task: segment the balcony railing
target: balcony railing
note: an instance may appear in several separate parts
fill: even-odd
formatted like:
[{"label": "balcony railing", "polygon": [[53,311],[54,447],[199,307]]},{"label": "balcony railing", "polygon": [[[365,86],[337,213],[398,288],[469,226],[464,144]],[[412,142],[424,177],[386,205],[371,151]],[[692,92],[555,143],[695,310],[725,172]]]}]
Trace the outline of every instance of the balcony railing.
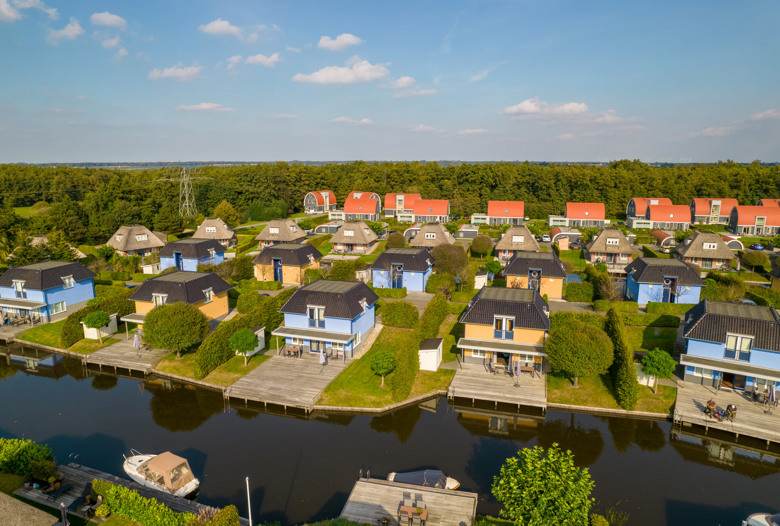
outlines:
[{"label": "balcony railing", "polygon": [[506,330],[494,330],[494,339],[501,340],[513,340],[513,331]]},{"label": "balcony railing", "polygon": [[309,327],[316,328],[324,328],[325,326],[325,320],[309,319]]}]

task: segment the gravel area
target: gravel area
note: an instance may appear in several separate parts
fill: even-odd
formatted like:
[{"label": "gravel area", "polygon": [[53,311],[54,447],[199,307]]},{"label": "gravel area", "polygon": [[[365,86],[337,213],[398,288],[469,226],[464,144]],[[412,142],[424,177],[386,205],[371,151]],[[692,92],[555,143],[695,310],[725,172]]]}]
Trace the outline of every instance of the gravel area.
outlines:
[{"label": "gravel area", "polygon": [[56,517],[16,499],[4,493],[0,493],[0,514],[3,526],[52,526],[60,523]]}]

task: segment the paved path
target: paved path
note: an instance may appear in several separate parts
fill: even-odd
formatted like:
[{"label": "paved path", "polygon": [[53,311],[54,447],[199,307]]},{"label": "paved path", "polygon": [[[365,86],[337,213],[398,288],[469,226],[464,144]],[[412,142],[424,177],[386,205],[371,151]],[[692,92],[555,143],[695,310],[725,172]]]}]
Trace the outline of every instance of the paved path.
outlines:
[{"label": "paved path", "polygon": [[409,291],[405,298],[382,298],[387,302],[405,301],[416,306],[421,316],[434,295],[430,293]]}]

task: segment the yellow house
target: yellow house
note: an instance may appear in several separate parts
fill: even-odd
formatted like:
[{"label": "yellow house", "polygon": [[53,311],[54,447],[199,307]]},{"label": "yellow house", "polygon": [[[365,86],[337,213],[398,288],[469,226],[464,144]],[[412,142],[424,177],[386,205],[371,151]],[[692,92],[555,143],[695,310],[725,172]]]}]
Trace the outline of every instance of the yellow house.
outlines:
[{"label": "yellow house", "polygon": [[264,248],[253,261],[255,267],[254,274],[257,281],[279,281],[285,284],[303,285],[306,268],[319,269],[322,255],[316,248],[308,244],[297,244],[283,243]]},{"label": "yellow house", "polygon": [[517,252],[513,258],[509,261],[504,271],[506,278],[506,286],[510,288],[538,290],[541,296],[547,295],[548,299],[563,299],[563,285],[567,275],[562,263],[553,252]]},{"label": "yellow house", "polygon": [[519,364],[524,367],[533,367],[541,373],[544,354],[543,345],[550,325],[548,306],[536,290],[484,287],[475,297],[459,321],[464,324],[464,336],[458,340],[457,347],[461,350],[463,363],[473,363],[486,365],[489,369],[504,368],[515,368]]},{"label": "yellow house", "polygon": [[216,274],[182,271],[172,272],[145,281],[129,299],[135,302],[136,313],[130,315],[126,321],[135,322],[142,326],[144,316],[157,306],[177,302],[184,302],[194,305],[209,319],[214,319],[228,314],[228,292],[232,287]]}]

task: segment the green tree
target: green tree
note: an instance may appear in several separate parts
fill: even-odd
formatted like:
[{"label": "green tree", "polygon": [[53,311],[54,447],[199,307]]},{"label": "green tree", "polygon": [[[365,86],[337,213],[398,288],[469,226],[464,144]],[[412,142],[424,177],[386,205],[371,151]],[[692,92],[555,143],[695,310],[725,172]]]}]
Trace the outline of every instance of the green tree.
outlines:
[{"label": "green tree", "polygon": [[316,224],[314,220],[310,218],[304,218],[306,219],[301,219],[297,221],[297,224],[302,230],[307,231],[315,229],[317,225]]},{"label": "green tree", "polygon": [[573,388],[578,387],[578,376],[596,375],[605,374],[614,360],[613,345],[606,333],[597,327],[578,321],[574,321],[550,332],[550,336],[545,343],[545,350],[553,370],[563,372],[574,377]]},{"label": "green tree", "polygon": [[398,363],[396,358],[391,351],[380,351],[372,357],[370,365],[373,372],[377,375],[381,375],[381,387],[384,387],[384,377],[394,371]]},{"label": "green tree", "polygon": [[435,247],[430,251],[434,259],[434,270],[438,272],[446,273],[456,277],[462,269],[468,265],[468,258],[466,252],[461,246],[450,244],[443,244]]},{"label": "green tree", "polygon": [[746,251],[742,256],[742,260],[743,264],[751,268],[755,272],[756,267],[761,267],[762,269],[769,264],[769,258],[765,253],[757,251]]},{"label": "green tree", "polygon": [[176,352],[177,358],[181,358],[181,352],[193,346],[203,340],[209,329],[209,324],[205,315],[193,305],[179,302],[154,307],[146,316],[143,327],[144,339],[151,347]]},{"label": "green tree", "polygon": [[[104,311],[99,310],[89,313],[81,320],[87,328],[96,329],[102,328],[108,325],[110,321],[110,316]],[[102,332],[98,330],[99,341],[102,345]]]},{"label": "green tree", "polygon": [[769,242],[769,244],[776,248],[780,248],[780,235],[773,237]]},{"label": "green tree", "polygon": [[240,215],[230,203],[223,199],[214,209],[213,215],[216,217],[221,218],[228,226],[232,228],[240,224]]},{"label": "green tree", "polygon": [[379,221],[365,221],[366,224],[375,234],[380,235],[385,231],[385,224]]},{"label": "green tree", "polygon": [[492,239],[488,236],[483,234],[479,234],[473,240],[470,247],[472,254],[476,253],[480,255],[480,258],[484,258],[493,248],[493,243]]},{"label": "green tree", "polygon": [[485,266],[485,267],[488,272],[493,274],[497,276],[504,269],[498,261],[492,260],[494,261],[489,261]]},{"label": "green tree", "polygon": [[42,246],[32,246],[30,238],[25,238],[20,245],[13,250],[7,261],[10,266],[21,266],[39,262],[47,258]]},{"label": "green tree", "polygon": [[98,258],[104,262],[107,262],[112,259],[116,251],[113,247],[107,245],[103,245],[95,248],[95,253]]},{"label": "green tree", "polygon": [[165,203],[154,217],[154,226],[155,230],[169,234],[177,235],[183,231],[183,224],[182,219],[177,211],[171,203]]},{"label": "green tree", "polygon": [[448,230],[450,234],[455,235],[459,229],[459,224],[456,222],[449,222],[444,224],[444,227]]},{"label": "green tree", "polygon": [[645,374],[654,376],[655,380],[653,388],[655,393],[657,393],[657,378],[671,378],[676,368],[677,363],[668,353],[660,349],[656,348],[646,354],[642,359],[642,363]]},{"label": "green tree", "polygon": [[392,232],[388,237],[386,248],[402,248],[406,246],[406,238],[402,233],[398,232]]},{"label": "green tree", "polygon": [[229,339],[230,348],[244,356],[244,366],[248,365],[248,359],[247,355],[255,349],[258,343],[258,339],[256,334],[248,328],[242,328],[235,332]]},{"label": "green tree", "polygon": [[623,320],[619,312],[612,307],[607,314],[607,319],[605,325],[605,330],[613,342],[614,350],[614,360],[610,368],[610,372],[613,382],[616,397],[619,404],[623,409],[632,410],[637,406],[639,387],[633,357],[633,352],[627,341]]},{"label": "green tree", "polygon": [[588,524],[588,514],[594,502],[590,495],[595,485],[587,469],[574,466],[574,457],[571,451],[562,451],[555,442],[548,450],[536,445],[532,450],[527,448],[519,451],[516,457],[509,457],[495,478],[492,487],[492,494],[503,506],[499,513],[502,517],[512,520],[519,526],[545,526],[554,524],[558,526],[580,526]]},{"label": "green tree", "polygon": [[58,261],[73,261],[77,259],[76,251],[73,248],[66,240],[63,233],[59,231],[48,233],[47,242],[44,249],[50,259]]}]

